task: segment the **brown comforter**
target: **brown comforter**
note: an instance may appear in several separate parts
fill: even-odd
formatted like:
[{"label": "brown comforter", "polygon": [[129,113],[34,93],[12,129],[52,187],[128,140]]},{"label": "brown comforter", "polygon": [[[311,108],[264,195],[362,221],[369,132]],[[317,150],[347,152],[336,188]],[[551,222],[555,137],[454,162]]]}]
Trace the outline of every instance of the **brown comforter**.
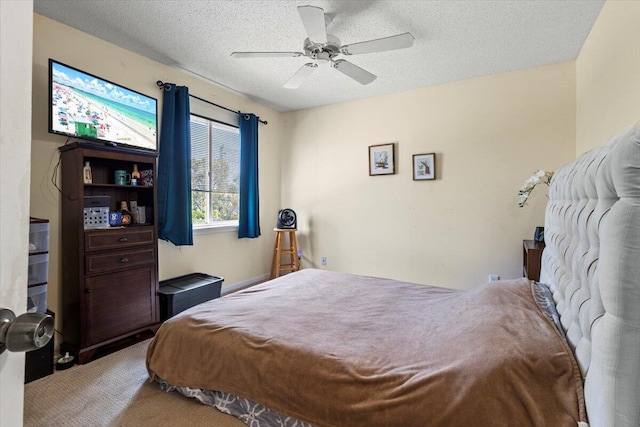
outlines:
[{"label": "brown comforter", "polygon": [[223,391],[250,399],[287,415],[320,426],[573,426],[585,420],[581,379],[578,367],[565,342],[535,302],[529,280],[500,281],[464,292],[389,280],[315,270],[304,270],[195,307],[165,322],[149,346],[147,358],[148,371],[173,385]]}]

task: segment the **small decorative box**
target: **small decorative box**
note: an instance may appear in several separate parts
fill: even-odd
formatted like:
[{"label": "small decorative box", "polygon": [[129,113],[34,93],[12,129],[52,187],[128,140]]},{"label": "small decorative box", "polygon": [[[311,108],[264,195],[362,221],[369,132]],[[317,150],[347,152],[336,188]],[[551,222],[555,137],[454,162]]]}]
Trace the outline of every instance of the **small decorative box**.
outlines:
[{"label": "small decorative box", "polygon": [[152,187],[153,185],[153,170],[151,169],[146,169],[148,170],[144,170],[140,171],[141,175],[142,183],[143,186]]},{"label": "small decorative box", "polygon": [[110,212],[109,215],[109,225],[112,226],[118,226],[122,225],[122,214],[119,212]]}]

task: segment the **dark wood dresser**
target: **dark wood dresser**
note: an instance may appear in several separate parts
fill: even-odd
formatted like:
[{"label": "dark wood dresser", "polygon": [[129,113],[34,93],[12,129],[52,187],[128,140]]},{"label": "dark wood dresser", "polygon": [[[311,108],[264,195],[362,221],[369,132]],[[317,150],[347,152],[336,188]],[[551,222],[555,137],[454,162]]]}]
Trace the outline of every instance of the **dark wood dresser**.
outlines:
[{"label": "dark wood dresser", "polygon": [[[156,164],[156,153],[137,152],[90,143],[77,142],[61,147],[62,189],[62,227],[61,231],[62,249],[62,311],[63,321],[61,350],[76,355],[80,364],[91,360],[99,349],[148,330],[155,331],[159,325],[159,310],[157,258],[156,188],[148,180],[147,185],[117,185],[114,176],[116,170],[132,171],[134,164],[148,176],[155,178]],[[84,199],[97,196],[108,201],[110,212],[118,211],[123,200],[131,207],[131,202],[145,208],[144,223],[116,227],[88,225]],[[87,161],[91,166],[93,181],[86,184],[83,179],[83,167]]]}]

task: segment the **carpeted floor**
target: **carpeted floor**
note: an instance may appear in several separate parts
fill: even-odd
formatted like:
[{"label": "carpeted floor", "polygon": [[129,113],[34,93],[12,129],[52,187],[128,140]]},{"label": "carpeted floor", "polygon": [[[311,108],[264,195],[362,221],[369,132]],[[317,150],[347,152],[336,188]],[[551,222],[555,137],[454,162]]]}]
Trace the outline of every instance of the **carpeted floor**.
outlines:
[{"label": "carpeted floor", "polygon": [[246,427],[244,423],[231,416],[223,414],[192,399],[185,398],[175,392],[169,393],[160,390],[156,383],[150,383],[145,365],[146,349],[149,341],[147,340],[87,364],[76,366],[30,383],[25,386],[24,408],[24,427],[47,426],[169,426],[173,425],[180,426]]}]

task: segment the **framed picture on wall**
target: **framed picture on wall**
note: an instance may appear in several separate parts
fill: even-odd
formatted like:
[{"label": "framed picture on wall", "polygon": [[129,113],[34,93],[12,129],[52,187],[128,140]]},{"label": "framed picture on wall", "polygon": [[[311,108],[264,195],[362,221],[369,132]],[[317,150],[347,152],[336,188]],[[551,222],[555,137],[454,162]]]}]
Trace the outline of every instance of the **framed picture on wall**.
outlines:
[{"label": "framed picture on wall", "polygon": [[382,144],[369,146],[369,176],[395,174],[395,170],[394,143],[387,144]]},{"label": "framed picture on wall", "polygon": [[413,154],[413,180],[434,180],[436,175],[436,164],[435,153],[430,153],[426,154]]}]

